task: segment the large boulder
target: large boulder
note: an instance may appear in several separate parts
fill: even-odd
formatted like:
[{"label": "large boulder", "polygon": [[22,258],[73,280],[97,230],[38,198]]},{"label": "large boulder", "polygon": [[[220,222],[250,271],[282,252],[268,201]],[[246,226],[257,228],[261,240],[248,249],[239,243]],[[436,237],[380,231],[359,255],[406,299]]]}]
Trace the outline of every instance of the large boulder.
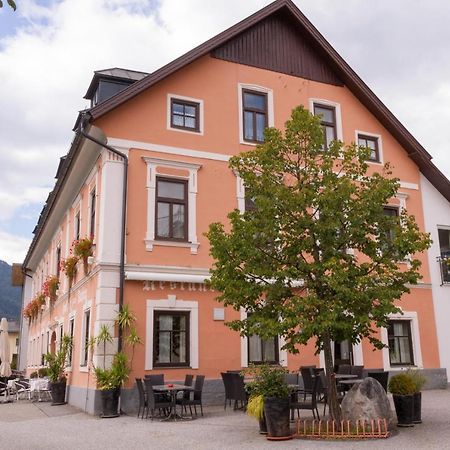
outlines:
[{"label": "large boulder", "polygon": [[378,381],[372,378],[367,377],[360,383],[354,385],[351,390],[347,392],[342,402],[342,415],[344,420],[349,420],[355,422],[358,420],[364,420],[368,421],[380,419],[387,419],[389,427],[392,425],[393,415],[388,397],[384,389]]}]

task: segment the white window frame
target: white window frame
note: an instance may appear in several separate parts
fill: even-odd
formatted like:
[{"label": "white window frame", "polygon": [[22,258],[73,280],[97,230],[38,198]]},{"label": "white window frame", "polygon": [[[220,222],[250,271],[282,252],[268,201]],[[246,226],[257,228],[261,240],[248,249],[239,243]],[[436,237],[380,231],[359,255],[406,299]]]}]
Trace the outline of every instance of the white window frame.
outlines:
[{"label": "white window frame", "polygon": [[[362,342],[360,342],[356,344],[352,344],[353,364],[356,365],[364,365],[364,360],[363,353]],[[325,359],[324,352],[322,349],[319,354],[319,365],[321,368],[325,368]],[[333,349],[332,353],[333,365],[334,363],[334,351]],[[332,350],[334,345],[334,341],[331,341],[332,348]]]},{"label": "white window frame", "polygon": [[[405,320],[410,322],[412,349],[414,361],[414,365],[407,365],[401,366],[397,365],[391,366],[389,355],[389,348],[387,347],[382,349],[383,362],[384,370],[400,371],[406,368],[414,367],[419,369],[423,368],[423,363],[420,339],[419,325],[418,320],[418,315],[416,311],[403,311],[403,313],[391,314],[389,316],[389,320],[397,320],[395,321]],[[386,328],[381,328],[381,341],[388,346],[388,333]]]},{"label": "white window frame", "polygon": [[343,135],[342,118],[341,107],[340,103],[339,103],[325,99],[317,98],[309,98],[309,110],[311,114],[314,114],[314,105],[322,105],[332,107],[334,107],[335,111],[336,125],[336,139],[344,142]]},{"label": "white window frame", "polygon": [[252,84],[238,83],[238,103],[239,125],[239,140],[240,144],[252,146],[258,145],[258,143],[250,142],[244,140],[243,113],[243,90],[249,90],[261,93],[267,95],[267,127],[274,127],[274,107],[273,90],[269,88],[263,86]]},{"label": "white window frame", "polygon": [[79,372],[88,372],[89,368],[89,359],[91,350],[88,346],[87,351],[87,361],[86,365],[81,364],[84,362],[85,339],[86,325],[86,313],[89,312],[89,331],[88,342],[92,334],[90,332],[92,324],[92,309],[90,303],[83,308],[83,314],[82,331],[80,343],[81,343],[80,347],[79,364]]},{"label": "white window frame", "polygon": [[[169,93],[167,95],[167,130],[174,131],[196,135],[204,136],[204,100],[180,95]],[[199,114],[199,131],[192,131],[185,129],[176,128],[171,126],[171,103],[172,99],[195,103],[199,104],[198,112]]]},{"label": "white window frame", "polygon": [[152,300],[148,299],[146,305],[146,335],[145,366],[145,370],[153,370],[153,342],[154,320],[154,311],[174,311],[189,312],[190,323],[189,328],[190,332],[189,339],[190,346],[189,351],[189,368],[195,369],[199,369],[199,335],[198,312],[198,301],[188,301],[177,299],[175,295],[168,295],[167,299],[163,300]]},{"label": "white window frame", "polygon": [[357,146],[358,144],[358,136],[361,135],[371,137],[377,139],[379,157],[379,161],[375,161],[368,159],[366,162],[370,164],[379,165],[379,166],[384,164],[383,149],[382,136],[379,134],[377,134],[365,131],[359,130],[355,130],[355,142]]},{"label": "white window frame", "polygon": [[[279,359],[278,363],[283,367],[288,367],[288,354],[287,350],[281,348],[287,343],[282,336],[278,336],[278,353]],[[248,336],[241,336],[241,367],[245,368],[249,366],[248,355]],[[245,320],[247,317],[247,311],[241,307],[240,312],[240,320]]]},{"label": "white window frame", "polygon": [[75,332],[75,326],[76,314],[77,313],[73,312],[69,314],[68,319],[68,323],[67,327],[69,337],[70,335],[70,327],[72,320],[73,322],[73,328],[72,345],[71,356],[71,360],[69,360],[70,365],[66,366],[65,369],[66,371],[70,372],[72,371],[74,355]]},{"label": "white window frame", "polygon": [[[147,227],[145,241],[146,251],[153,251],[154,246],[186,247],[190,248],[191,254],[197,254],[199,244],[197,236],[197,225],[196,221],[197,209],[197,190],[198,170],[202,167],[201,164],[197,164],[174,160],[167,160],[156,158],[144,157],[147,167]],[[159,240],[155,239],[156,191],[156,183],[158,175],[170,179],[188,180],[188,241],[186,242]],[[188,176],[176,176],[168,174],[159,174],[156,170],[158,167],[182,170],[188,171]]]},{"label": "white window frame", "polygon": [[91,214],[92,210],[92,193],[95,192],[94,199],[95,216],[94,219],[94,240],[96,240],[97,235],[96,231],[96,227],[98,210],[98,192],[96,183],[94,183],[88,187],[88,226],[86,232],[86,236],[91,239],[90,230],[91,232],[92,222],[91,224],[92,218]]}]

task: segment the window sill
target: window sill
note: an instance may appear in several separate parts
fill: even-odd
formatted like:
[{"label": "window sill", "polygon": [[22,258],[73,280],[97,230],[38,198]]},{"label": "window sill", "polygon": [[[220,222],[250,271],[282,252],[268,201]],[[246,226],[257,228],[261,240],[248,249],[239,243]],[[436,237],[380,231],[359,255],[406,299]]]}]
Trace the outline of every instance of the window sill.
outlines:
[{"label": "window sill", "polygon": [[79,372],[82,372],[87,373],[88,371],[88,366],[79,366]]},{"label": "window sill", "polygon": [[155,240],[151,240],[145,239],[146,251],[153,251],[153,247],[156,246],[177,247],[180,248],[190,248],[192,254],[197,254],[199,243],[197,242],[185,242],[173,241]]}]

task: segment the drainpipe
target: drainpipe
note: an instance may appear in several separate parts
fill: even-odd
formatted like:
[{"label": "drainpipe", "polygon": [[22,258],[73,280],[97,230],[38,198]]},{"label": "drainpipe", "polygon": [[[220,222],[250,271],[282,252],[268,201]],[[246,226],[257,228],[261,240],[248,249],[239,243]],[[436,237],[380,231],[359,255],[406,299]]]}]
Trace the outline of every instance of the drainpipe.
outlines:
[{"label": "drainpipe", "polygon": [[[81,118],[77,132],[78,132],[85,138],[95,143],[113,153],[123,159],[124,163],[123,178],[122,205],[121,237],[120,258],[119,304],[119,311],[121,311],[124,303],[124,291],[125,269],[125,244],[126,222],[127,191],[128,165],[128,157],[123,153],[93,137],[84,131],[85,123],[89,120],[84,112]],[[119,326],[118,351],[120,352],[122,349],[123,332]]]}]

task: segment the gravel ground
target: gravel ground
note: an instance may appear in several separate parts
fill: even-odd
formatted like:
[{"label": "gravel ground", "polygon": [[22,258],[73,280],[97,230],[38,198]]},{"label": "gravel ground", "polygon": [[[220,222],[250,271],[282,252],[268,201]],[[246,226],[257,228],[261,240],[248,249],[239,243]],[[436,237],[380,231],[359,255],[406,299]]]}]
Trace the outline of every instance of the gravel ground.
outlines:
[{"label": "gravel ground", "polygon": [[385,440],[347,441],[322,441],[294,440],[275,443],[266,441],[259,433],[256,421],[239,411],[225,411],[220,407],[205,407],[205,416],[193,421],[172,423],[137,419],[136,417],[124,416],[113,419],[101,419],[86,414],[70,406],[52,406],[48,403],[30,403],[25,400],[11,404],[0,404],[0,450],[77,449],[89,450],[110,449],[209,449],[263,449],[267,448],[288,449],[300,448],[305,449],[393,449],[398,450],[409,449],[450,449],[450,390],[423,391],[423,423],[411,428],[401,428],[391,437]]}]

